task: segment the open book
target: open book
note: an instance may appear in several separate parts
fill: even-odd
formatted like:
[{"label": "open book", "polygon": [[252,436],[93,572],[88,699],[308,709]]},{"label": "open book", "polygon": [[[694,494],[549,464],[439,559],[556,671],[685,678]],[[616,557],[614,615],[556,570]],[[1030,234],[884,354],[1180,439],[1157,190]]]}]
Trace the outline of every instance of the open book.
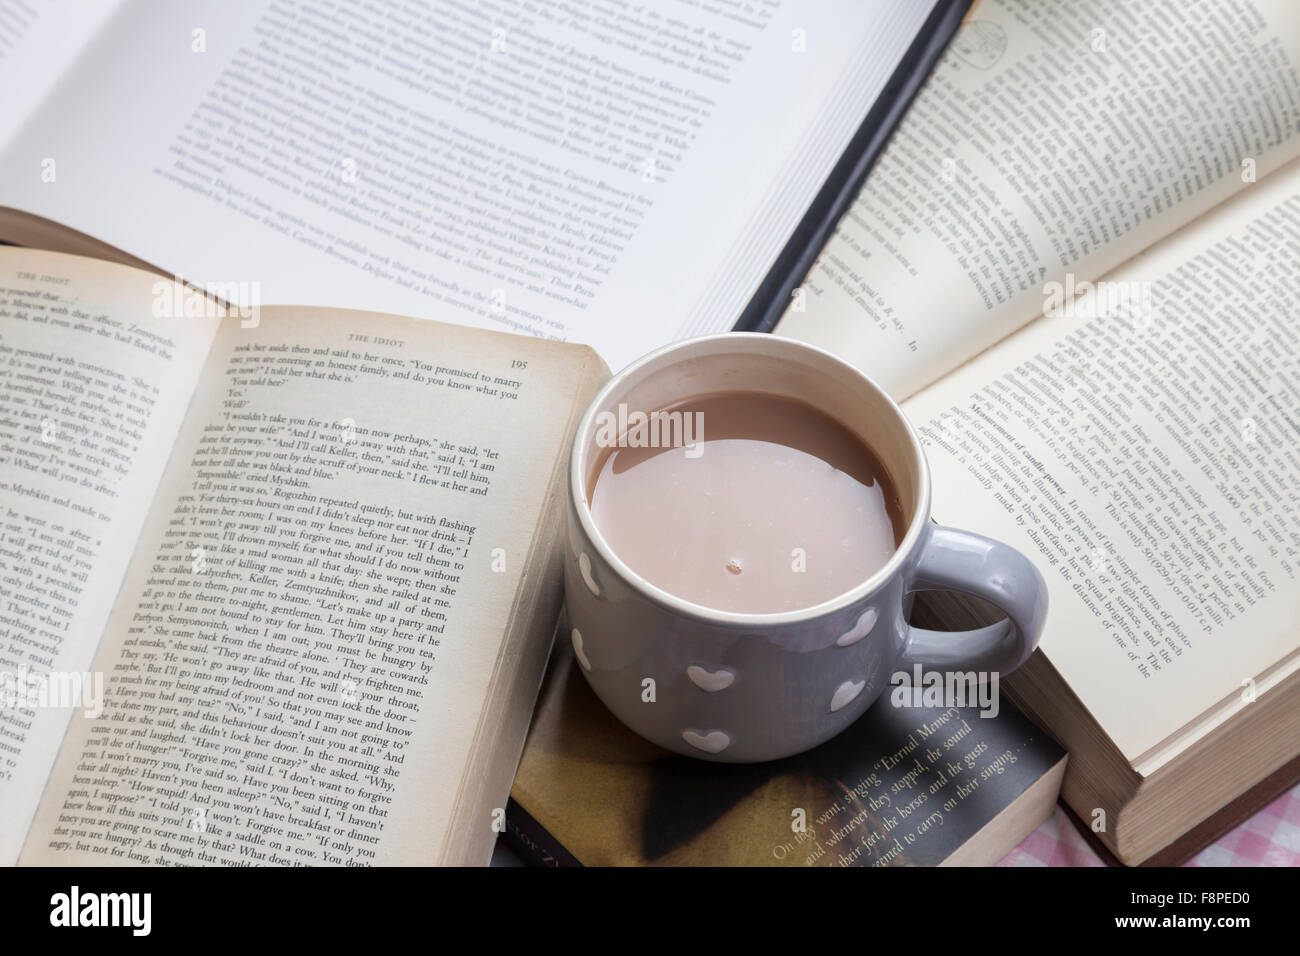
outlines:
[{"label": "open book", "polygon": [[0,582],[0,675],[0,864],[343,864],[486,863],[497,833],[559,612],[561,481],[571,430],[608,370],[588,347],[372,313],[278,307],[222,318],[218,304],[174,282],[133,268],[55,253],[0,248]]},{"label": "open book", "polygon": [[313,0],[260,4],[112,0],[78,5],[0,2],[0,240],[153,266],[232,301],[345,307],[417,316],[588,343],[614,368],[680,335],[728,329],[774,271],[789,273],[819,242],[964,8],[964,0],[674,0],[664,3],[434,3],[427,0],[374,0],[362,5]]},{"label": "open book", "polygon": [[1052,610],[1039,655],[1007,682],[1016,700],[1072,752],[1063,797],[1126,863],[1146,858],[1300,752],[1300,425],[1300,112],[1300,7],[1288,0],[1027,4],[982,0],[916,101],[777,332],[822,345],[854,362],[893,392],[920,430],[933,468],[936,519],[1005,539],[1036,559],[1050,582]]}]

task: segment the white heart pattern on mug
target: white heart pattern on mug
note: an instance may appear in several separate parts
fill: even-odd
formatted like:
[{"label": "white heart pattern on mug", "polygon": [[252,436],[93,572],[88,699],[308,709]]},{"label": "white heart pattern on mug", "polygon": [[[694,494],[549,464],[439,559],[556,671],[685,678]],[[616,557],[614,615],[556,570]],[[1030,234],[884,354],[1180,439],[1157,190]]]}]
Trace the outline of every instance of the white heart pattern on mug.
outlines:
[{"label": "white heart pattern on mug", "polygon": [[848,646],[865,638],[872,630],[877,620],[878,614],[873,606],[864,611],[859,617],[854,628],[840,636],[835,642],[837,646]]},{"label": "white heart pattern on mug", "polygon": [[714,730],[704,734],[689,729],[683,731],[681,735],[684,740],[693,747],[711,754],[719,753],[727,747],[731,741],[729,735],[722,731]]},{"label": "white heart pattern on mug", "polygon": [[590,671],[591,667],[590,663],[584,651],[582,635],[577,628],[573,628],[571,635],[572,643],[576,658],[584,670]]},{"label": "white heart pattern on mug", "polygon": [[[930,486],[949,484],[946,472],[932,474],[924,446],[906,415],[879,384],[828,351],[765,333],[725,332],[676,343],[627,364],[590,400],[569,449],[565,498],[564,584],[569,626],[590,644],[570,662],[613,717],[655,745],[698,761],[759,763],[803,753],[844,731],[863,711],[889,696],[891,672],[907,668],[1007,673],[1034,652],[1045,623],[1050,590],[1036,559],[994,539],[934,522]],[[762,492],[712,513],[729,549],[702,560],[724,594],[715,592],[671,553],[684,540],[664,518],[691,495],[709,493],[752,477],[746,462],[714,457],[706,473],[693,470],[688,484],[675,480],[676,454],[645,458],[665,468],[612,479],[611,445],[691,446],[697,408],[718,411],[739,422],[762,420],[750,434],[814,451],[826,436],[880,482],[896,506],[873,527],[880,540],[855,541],[842,553],[840,528],[861,520],[851,486],[816,492],[787,470],[792,489],[763,482]],[[935,637],[907,621],[912,587],[932,580],[996,605],[1010,621],[1001,629],[959,631]],[[844,579],[827,588],[785,569],[803,570],[805,554],[784,550],[782,525],[753,515],[785,514],[806,502],[789,526],[799,525],[795,543],[829,541]],[[662,442],[636,440],[632,416],[649,421],[658,412]],[[776,566],[769,571],[754,554],[769,554]],[[593,508],[595,487],[610,495]]]},{"label": "white heart pattern on mug", "polygon": [[711,671],[699,665],[690,665],[686,672],[690,680],[704,691],[712,693],[727,689],[735,681],[735,673],[724,668],[715,671]]},{"label": "white heart pattern on mug", "polygon": [[589,557],[585,552],[579,553],[578,562],[580,574],[586,586],[593,595],[599,597],[601,592],[592,575],[591,564]]},{"label": "white heart pattern on mug", "polygon": [[852,702],[862,691],[865,686],[865,681],[846,681],[837,688],[832,697],[830,704],[830,711],[835,712]]}]

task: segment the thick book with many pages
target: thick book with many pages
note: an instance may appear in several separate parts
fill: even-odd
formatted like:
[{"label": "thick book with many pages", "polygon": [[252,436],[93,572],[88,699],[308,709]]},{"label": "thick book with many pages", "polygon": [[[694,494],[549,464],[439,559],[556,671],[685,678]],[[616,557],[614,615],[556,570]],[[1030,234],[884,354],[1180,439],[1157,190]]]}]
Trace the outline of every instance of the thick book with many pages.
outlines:
[{"label": "thick book with many pages", "polygon": [[1285,0],[1047,3],[982,0],[917,99],[776,332],[819,344],[856,363],[893,393],[920,430],[933,471],[935,518],[1007,541],[1034,558],[1050,582],[1051,612],[1039,653],[1004,685],[1025,711],[1066,745],[1071,755],[1062,794],[1077,816],[1127,864],[1146,860],[1300,754],[1300,500],[1300,281],[1300,7]]}]

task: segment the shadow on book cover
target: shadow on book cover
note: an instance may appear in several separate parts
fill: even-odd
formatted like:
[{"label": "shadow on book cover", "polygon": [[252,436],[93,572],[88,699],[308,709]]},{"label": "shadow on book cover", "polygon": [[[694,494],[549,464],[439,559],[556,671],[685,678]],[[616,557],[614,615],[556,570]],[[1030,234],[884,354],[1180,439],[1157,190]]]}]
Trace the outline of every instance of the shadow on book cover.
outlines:
[{"label": "shadow on book cover", "polygon": [[774,865],[851,866],[987,864],[998,861],[1052,811],[1065,765],[1065,751],[1003,699],[994,717],[983,717],[976,707],[894,707],[887,693],[850,729],[812,751],[774,762],[744,765],[711,763],[666,752],[627,729],[604,707],[574,666],[570,642],[557,639],[507,810],[507,838],[525,860],[538,865]]}]

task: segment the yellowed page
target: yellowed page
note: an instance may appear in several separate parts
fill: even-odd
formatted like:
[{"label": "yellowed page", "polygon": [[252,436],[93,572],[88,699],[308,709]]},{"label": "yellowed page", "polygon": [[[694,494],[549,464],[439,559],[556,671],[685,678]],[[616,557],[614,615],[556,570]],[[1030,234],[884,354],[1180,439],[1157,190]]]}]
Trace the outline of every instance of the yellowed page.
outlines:
[{"label": "yellowed page", "polygon": [[1294,322],[1300,309],[1300,162],[1295,162],[1108,277],[1096,295],[1119,289],[1118,300],[1146,301],[1146,309],[1095,310],[1087,299],[1073,316],[1037,321],[904,405],[922,432],[933,471],[937,518],[1006,540],[1034,558],[1048,579],[1052,603],[1042,650],[1125,755],[1147,772],[1268,690],[1296,667],[1300,642],[1300,434],[1300,331]]},{"label": "yellowed page", "polygon": [[981,0],[922,90],[777,331],[827,348],[856,363],[899,398],[908,397],[1052,307],[1052,284],[1094,280],[1300,153],[1296,111],[1300,98],[1300,6],[1288,0],[1216,0],[1192,5],[1176,0],[1057,0],[1029,3]]},{"label": "yellowed page", "polygon": [[21,860],[26,863],[412,864],[436,862],[513,601],[580,380],[596,360],[590,349],[387,316],[313,309],[263,309],[258,328],[226,327],[216,341],[95,665],[109,676],[106,714],[97,722],[75,718]]},{"label": "yellowed page", "polygon": [[0,864],[15,863],[69,720],[72,700],[93,713],[98,695],[91,662],[219,320],[214,318],[154,316],[156,276],[73,256],[0,247],[0,730]]}]

